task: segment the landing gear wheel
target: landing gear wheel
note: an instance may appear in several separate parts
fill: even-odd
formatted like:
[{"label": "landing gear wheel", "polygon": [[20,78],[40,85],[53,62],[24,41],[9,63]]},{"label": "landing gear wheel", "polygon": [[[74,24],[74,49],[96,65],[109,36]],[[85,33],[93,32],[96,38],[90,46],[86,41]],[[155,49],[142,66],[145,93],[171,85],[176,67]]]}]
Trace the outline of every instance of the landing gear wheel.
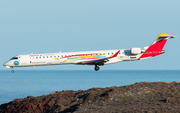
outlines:
[{"label": "landing gear wheel", "polygon": [[12,71],[10,72],[14,73],[13,67],[11,67]]},{"label": "landing gear wheel", "polygon": [[94,70],[95,68],[95,71],[97,71],[101,68],[99,66],[95,66]]}]

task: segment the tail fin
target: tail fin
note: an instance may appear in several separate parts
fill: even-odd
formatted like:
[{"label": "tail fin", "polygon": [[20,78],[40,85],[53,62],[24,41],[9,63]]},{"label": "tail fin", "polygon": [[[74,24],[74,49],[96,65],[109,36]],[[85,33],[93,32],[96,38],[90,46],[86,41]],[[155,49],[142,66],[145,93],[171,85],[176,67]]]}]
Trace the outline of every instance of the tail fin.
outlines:
[{"label": "tail fin", "polygon": [[166,43],[166,42],[168,39],[169,38],[174,38],[173,35],[167,34],[162,34],[158,35],[158,36],[156,40],[155,40],[151,46],[150,45],[146,51],[150,51],[148,52],[153,51],[161,51]]},{"label": "tail fin", "polygon": [[159,34],[157,38],[153,43],[153,44],[146,49],[146,52],[141,55],[139,59],[150,57],[152,57],[158,55],[159,55],[165,52],[165,51],[162,50],[168,39],[169,38],[174,38],[173,35],[167,34],[160,34],[160,36]]}]

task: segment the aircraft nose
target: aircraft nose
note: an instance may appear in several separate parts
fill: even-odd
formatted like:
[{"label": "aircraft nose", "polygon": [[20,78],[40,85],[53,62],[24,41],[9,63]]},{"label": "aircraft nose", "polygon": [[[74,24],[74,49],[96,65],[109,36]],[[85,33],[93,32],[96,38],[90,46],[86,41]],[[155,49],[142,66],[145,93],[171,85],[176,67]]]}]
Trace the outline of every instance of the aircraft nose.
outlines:
[{"label": "aircraft nose", "polygon": [[3,64],[3,66],[7,66],[7,62]]},{"label": "aircraft nose", "polygon": [[10,60],[9,62],[8,60],[7,62],[2,65],[5,66],[10,66],[11,64]]},{"label": "aircraft nose", "polygon": [[2,65],[7,67],[5,68],[10,68],[10,66],[9,62],[7,62]]}]

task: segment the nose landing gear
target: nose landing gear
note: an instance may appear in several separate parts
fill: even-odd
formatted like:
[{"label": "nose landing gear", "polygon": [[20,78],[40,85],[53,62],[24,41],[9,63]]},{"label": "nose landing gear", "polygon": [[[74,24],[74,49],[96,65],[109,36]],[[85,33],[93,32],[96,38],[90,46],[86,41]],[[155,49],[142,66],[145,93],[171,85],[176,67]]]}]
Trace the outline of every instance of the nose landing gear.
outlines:
[{"label": "nose landing gear", "polygon": [[13,67],[11,67],[12,71],[10,72],[14,73]]}]

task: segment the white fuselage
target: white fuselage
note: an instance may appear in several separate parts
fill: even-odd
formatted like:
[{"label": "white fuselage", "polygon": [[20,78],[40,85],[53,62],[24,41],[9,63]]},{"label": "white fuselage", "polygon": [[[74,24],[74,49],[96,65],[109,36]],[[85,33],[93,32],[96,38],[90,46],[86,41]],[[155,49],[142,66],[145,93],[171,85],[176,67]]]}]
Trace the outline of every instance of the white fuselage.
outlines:
[{"label": "white fuselage", "polygon": [[[153,43],[153,44],[147,47],[144,47],[144,49],[139,48],[123,49],[113,50],[93,51],[72,52],[68,52],[60,53],[62,52],[56,53],[36,54],[18,55],[12,58],[3,65],[7,67],[7,68],[20,67],[33,66],[52,65],[70,64],[87,65],[95,65],[95,69],[97,72],[100,68],[98,67],[107,64],[115,63],[123,61],[133,61],[147,58],[156,56],[164,53],[166,51],[162,50],[166,42],[169,38],[174,38],[173,35],[167,34],[160,34]],[[14,72],[14,70],[11,71]]]},{"label": "white fuselage", "polygon": [[[4,64],[5,66],[14,67],[19,67],[34,66],[49,65],[53,65],[70,64],[79,64],[79,62],[88,61],[99,59],[100,59],[113,56],[118,50],[105,50],[101,51],[88,51],[76,52],[52,53],[38,54],[34,54],[18,55],[14,57],[18,57],[16,59],[12,59],[7,62]],[[135,55],[131,54],[131,53],[129,49],[125,50],[120,50],[120,51],[116,57],[109,59],[109,61],[103,64],[109,64],[124,61],[131,61],[138,60],[138,59],[141,55],[142,54]],[[92,65],[90,64],[85,64],[88,65]]]}]

